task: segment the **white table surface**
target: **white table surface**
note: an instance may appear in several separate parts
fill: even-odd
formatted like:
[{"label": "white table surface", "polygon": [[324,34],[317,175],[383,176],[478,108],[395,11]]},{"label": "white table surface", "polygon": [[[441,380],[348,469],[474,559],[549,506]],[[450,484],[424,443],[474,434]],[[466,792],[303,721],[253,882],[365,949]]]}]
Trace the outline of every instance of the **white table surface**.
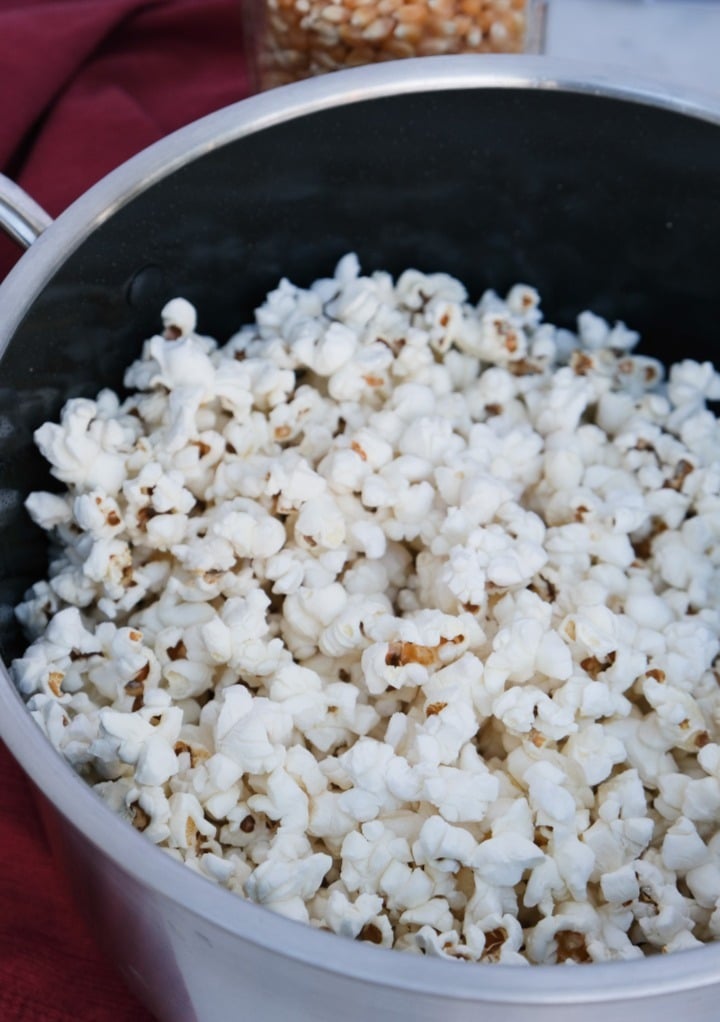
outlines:
[{"label": "white table surface", "polygon": [[606,63],[683,88],[697,89],[720,97],[720,0],[549,0],[545,41],[545,54]]}]

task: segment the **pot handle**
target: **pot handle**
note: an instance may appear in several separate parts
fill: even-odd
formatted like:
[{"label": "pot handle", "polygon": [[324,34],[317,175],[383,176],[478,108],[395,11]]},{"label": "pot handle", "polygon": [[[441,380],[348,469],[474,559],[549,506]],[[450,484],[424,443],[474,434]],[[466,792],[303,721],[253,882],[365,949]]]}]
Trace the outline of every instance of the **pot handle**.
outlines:
[{"label": "pot handle", "polygon": [[0,228],[26,250],[52,222],[52,217],[38,204],[21,188],[4,175],[0,173]]}]

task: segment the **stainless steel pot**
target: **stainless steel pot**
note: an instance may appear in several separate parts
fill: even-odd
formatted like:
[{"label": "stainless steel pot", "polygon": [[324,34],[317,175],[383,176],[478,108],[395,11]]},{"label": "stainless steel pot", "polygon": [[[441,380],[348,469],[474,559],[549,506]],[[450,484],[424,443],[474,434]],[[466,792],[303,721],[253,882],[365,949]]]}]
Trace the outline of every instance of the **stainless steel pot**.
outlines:
[{"label": "stainless steel pot", "polygon": [[[31,247],[0,289],[0,638],[6,661],[22,648],[11,611],[26,586],[45,572],[45,550],[21,508],[25,493],[49,482],[31,443],[32,430],[71,396],[116,384],[143,337],[154,331],[161,302],[182,293],[199,305],[202,331],[227,335],[281,274],[303,283],[329,271],[340,254],[355,248],[366,269],[412,265],[458,273],[474,290],[524,280],[540,287],[547,315],[568,323],[582,307],[625,318],[647,336],[647,348],[666,356],[712,356],[720,275],[720,108],[535,58],[469,58],[411,61],[344,72],[259,96],[197,122],[142,153],[98,184],[54,223],[19,196],[5,198],[3,217]],[[99,936],[139,997],[166,1022],[222,1022],[235,1018],[360,1022],[411,1019],[421,1022],[563,1022],[613,1019],[655,1022],[681,1014],[696,1021],[716,1019],[720,985],[720,945],[648,960],[583,968],[472,966],[389,952],[306,928],[228,894],[171,860],[112,814],[45,742],[4,672],[0,681],[0,733],[39,791],[49,833]]]}]

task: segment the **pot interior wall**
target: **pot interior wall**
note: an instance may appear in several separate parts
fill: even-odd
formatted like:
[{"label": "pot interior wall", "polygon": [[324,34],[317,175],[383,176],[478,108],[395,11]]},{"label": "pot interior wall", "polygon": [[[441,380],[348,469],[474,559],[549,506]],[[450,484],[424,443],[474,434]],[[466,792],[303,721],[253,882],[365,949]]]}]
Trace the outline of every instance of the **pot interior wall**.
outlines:
[{"label": "pot interior wall", "polygon": [[539,287],[546,316],[569,327],[584,307],[623,320],[644,333],[643,349],[668,361],[683,357],[713,358],[717,332],[717,288],[720,277],[720,128],[708,122],[627,101],[556,91],[482,88],[367,100],[281,124],[212,151],[152,187],[114,215],[71,255],[32,305],[6,353],[0,372],[0,643],[6,660],[23,647],[11,610],[29,584],[45,574],[47,555],[42,535],[27,519],[21,504],[30,489],[54,487],[32,444],[32,431],[73,396],[120,384],[123,367],[139,352],[142,340],[157,329],[161,304],[171,296],[184,295],[199,306],[199,329],[223,339],[250,317],[254,306],[282,275],[302,284],[329,273],[343,252],[357,250],[364,268],[444,270],[463,278],[474,298],[488,286],[502,291],[518,279]]}]

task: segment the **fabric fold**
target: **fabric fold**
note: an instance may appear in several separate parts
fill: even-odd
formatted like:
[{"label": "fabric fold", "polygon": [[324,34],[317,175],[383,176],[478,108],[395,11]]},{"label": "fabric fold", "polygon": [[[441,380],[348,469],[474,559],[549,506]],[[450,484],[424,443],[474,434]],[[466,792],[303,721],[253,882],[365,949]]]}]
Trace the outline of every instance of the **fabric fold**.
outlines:
[{"label": "fabric fold", "polygon": [[[0,0],[0,167],[55,216],[105,174],[144,147],[185,124],[247,95],[241,31],[241,0]],[[5,1022],[150,1022],[152,1018],[126,989],[110,961],[106,960],[72,901],[51,856],[38,819],[29,784],[4,747],[0,746],[0,1017]],[[0,281],[22,253],[0,231]]]}]

